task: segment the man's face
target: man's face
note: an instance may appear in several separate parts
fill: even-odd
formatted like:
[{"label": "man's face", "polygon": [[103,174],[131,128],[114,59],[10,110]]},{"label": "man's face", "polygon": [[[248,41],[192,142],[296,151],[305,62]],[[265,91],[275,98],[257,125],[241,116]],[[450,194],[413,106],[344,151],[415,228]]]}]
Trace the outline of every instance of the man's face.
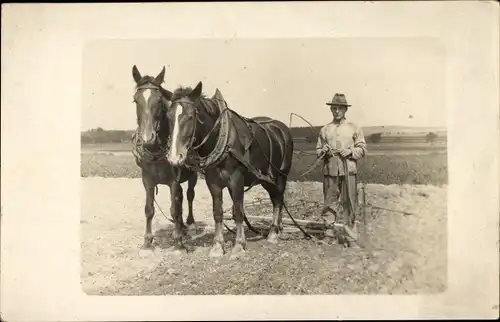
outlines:
[{"label": "man's face", "polygon": [[344,118],[347,109],[345,106],[337,105],[332,105],[330,108],[333,116],[335,120],[340,120]]}]

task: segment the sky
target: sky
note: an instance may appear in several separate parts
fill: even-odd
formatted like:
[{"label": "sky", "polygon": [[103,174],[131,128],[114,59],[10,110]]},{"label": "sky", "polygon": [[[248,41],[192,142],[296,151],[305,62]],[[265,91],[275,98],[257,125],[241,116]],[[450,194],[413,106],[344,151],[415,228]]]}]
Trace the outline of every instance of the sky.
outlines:
[{"label": "sky", "polygon": [[[114,39],[89,42],[84,48],[83,59],[83,93],[82,130],[100,127],[107,129],[134,129],[136,125],[135,105],[132,101],[135,84],[132,77],[132,66],[136,64],[142,75],[156,76],[165,65],[166,70],[164,87],[172,91],[181,85],[195,87],[199,80],[203,82],[203,92],[212,97],[216,88],[221,91],[230,108],[247,117],[263,115],[276,118],[289,124],[290,112],[298,113],[314,125],[323,125],[331,121],[331,114],[326,102],[331,100],[335,93],[343,93],[351,106],[346,115],[349,120],[361,126],[384,126],[388,125],[446,127],[445,94],[445,51],[440,44],[429,38],[361,38],[213,39]],[[295,117],[291,126],[308,126],[301,120]]]}]

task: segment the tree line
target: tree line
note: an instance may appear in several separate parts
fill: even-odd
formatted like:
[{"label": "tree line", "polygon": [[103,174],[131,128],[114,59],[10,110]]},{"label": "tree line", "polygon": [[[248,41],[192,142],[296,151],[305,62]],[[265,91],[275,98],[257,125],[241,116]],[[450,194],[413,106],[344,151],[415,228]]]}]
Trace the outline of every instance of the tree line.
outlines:
[{"label": "tree line", "polygon": [[130,142],[132,138],[134,131],[132,130],[105,130],[100,127],[88,130],[81,133],[81,144],[88,144],[117,143]]},{"label": "tree line", "polygon": [[[106,130],[100,127],[88,130],[81,133],[81,144],[89,144],[118,143],[131,142],[132,136],[135,130]],[[313,128],[314,130],[309,127],[292,127],[291,130],[294,138],[301,138],[310,143],[315,143],[317,140],[317,134],[322,127],[318,126]],[[375,144],[380,143],[383,134],[379,132],[365,136],[367,143]],[[429,131],[425,137],[425,142],[431,143],[435,141],[438,137],[437,133]]]}]

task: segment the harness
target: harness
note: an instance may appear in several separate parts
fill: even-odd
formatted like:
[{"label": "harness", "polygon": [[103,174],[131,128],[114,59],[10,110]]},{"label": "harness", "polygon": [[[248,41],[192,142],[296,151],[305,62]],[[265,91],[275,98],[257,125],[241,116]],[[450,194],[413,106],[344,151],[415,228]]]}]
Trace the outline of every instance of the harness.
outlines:
[{"label": "harness", "polygon": [[[235,151],[231,149],[229,152],[250,171],[260,180],[273,184],[275,184],[275,179],[272,174],[272,168],[274,167],[272,163],[272,140],[266,128],[262,124],[273,122],[272,120],[264,121],[258,121],[246,118],[233,111],[232,111],[236,116],[242,120],[247,127],[250,133],[252,134],[252,138],[247,147],[245,147],[245,155],[248,155],[248,158],[246,158]],[[251,123],[258,125],[263,131],[268,139],[269,143],[269,157],[266,156],[265,152],[260,143],[256,141],[259,148],[268,161],[269,166],[266,174],[254,168],[249,161],[249,150],[248,150],[255,139],[255,132],[252,131]],[[247,189],[249,189],[257,182],[255,182]]]},{"label": "harness", "polygon": [[[257,124],[264,130],[271,146],[272,140],[267,130],[263,127],[261,123],[256,121],[245,118],[228,108],[226,102],[221,97],[218,91],[212,99],[216,102],[220,112],[212,128],[198,145],[192,146],[196,138],[196,128],[199,121],[198,111],[194,109],[195,116],[193,122],[193,134],[187,144],[189,153],[188,154],[185,166],[193,170],[205,173],[207,169],[215,167],[223,161],[228,154],[232,156],[245,166],[257,179],[272,184],[276,184],[269,167],[268,175],[258,170],[242,155],[229,144],[230,121],[233,121],[229,113],[232,113],[241,119],[247,127],[252,135],[252,139],[245,149],[245,155],[247,155],[248,149],[255,138],[255,134],[252,130],[250,122]],[[214,148],[207,156],[201,157],[196,151],[206,143],[218,126],[219,128],[219,134]],[[188,100],[180,99],[178,102],[190,103]],[[167,146],[171,145],[171,138],[170,136]],[[201,104],[207,103],[200,97]],[[257,142],[259,147],[263,150],[259,143]],[[269,162],[271,167],[273,163]],[[264,121],[263,123],[271,121]]]},{"label": "harness", "polygon": [[[147,163],[163,163],[167,162],[166,155],[168,148],[168,144],[162,144],[160,134],[161,119],[155,122],[154,129],[158,142],[159,149],[153,152],[148,149],[144,148],[140,127],[138,126],[136,130],[132,136],[132,153],[134,157],[135,161],[138,166],[142,168]],[[159,87],[154,84],[148,82],[138,86],[136,91],[143,89],[152,89],[159,90]]]},{"label": "harness", "polygon": [[[195,115],[193,122],[193,133],[187,144],[188,148],[188,154],[185,166],[190,169],[203,173],[209,168],[215,167],[217,165],[221,162],[225,153],[228,152],[229,127],[228,108],[219,106],[221,105],[220,100],[215,99],[221,112],[209,133],[205,137],[199,145],[192,146],[196,138],[196,130],[198,122],[202,123],[199,117],[197,110],[193,108]],[[218,138],[215,147],[207,156],[201,157],[197,152],[207,141],[211,135],[217,128],[220,123],[220,129]],[[167,145],[167,149],[171,147],[173,137],[169,136]],[[177,102],[181,103],[183,102],[190,104],[189,100],[181,99]],[[202,103],[204,102],[200,99]]]},{"label": "harness", "polygon": [[[232,120],[229,115],[230,112],[239,117],[244,123],[252,134],[252,139],[245,149],[246,152],[255,138],[255,133],[253,133],[250,123],[258,124],[262,128],[266,134],[271,145],[272,140],[268,132],[262,125],[263,124],[272,122],[272,120],[259,122],[245,118],[228,108],[226,103],[218,89],[212,99],[217,103],[220,113],[213,126],[201,142],[201,143],[193,147],[192,145],[195,139],[197,123],[200,122],[197,109],[193,109],[195,114],[193,128],[193,134],[187,145],[188,155],[186,160],[185,167],[203,173],[208,169],[216,166],[222,162],[227,155],[231,155],[242,164],[258,179],[245,190],[245,192],[249,190],[260,180],[276,186],[276,183],[269,170],[269,174],[264,174],[256,169],[251,163],[238,153],[233,147],[228,144],[229,135],[230,131],[229,120]],[[219,135],[214,149],[206,157],[201,157],[195,152],[205,143],[219,125]],[[316,239],[305,231],[295,220],[291,215],[285,203],[282,205],[292,221],[305,236],[310,239]],[[252,226],[244,213],[243,219],[250,230],[258,234],[263,234]],[[270,158],[268,158],[268,164],[280,172],[272,163]],[[231,233],[236,233],[225,224],[224,225]],[[181,99],[178,102],[192,103],[187,100]],[[171,137],[169,137],[167,146],[171,146]],[[200,98],[201,103],[205,104],[203,98]],[[263,151],[261,145],[257,142],[260,149]],[[262,154],[267,158],[266,154]],[[272,150],[270,144],[270,151]]]}]

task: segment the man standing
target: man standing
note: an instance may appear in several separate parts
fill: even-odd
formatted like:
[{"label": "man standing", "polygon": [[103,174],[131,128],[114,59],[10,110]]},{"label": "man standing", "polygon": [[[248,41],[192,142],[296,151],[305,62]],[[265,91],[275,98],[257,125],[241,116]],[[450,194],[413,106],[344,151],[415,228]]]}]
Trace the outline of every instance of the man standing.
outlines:
[{"label": "man standing", "polygon": [[[317,156],[324,159],[323,172],[323,182],[324,204],[322,216],[327,226],[326,236],[333,237],[333,223],[342,222],[345,228],[345,240],[350,247],[357,247],[357,231],[355,223],[355,211],[357,204],[357,161],[366,155],[366,142],[361,128],[351,122],[347,122],[345,115],[349,106],[344,95],[336,93],[331,102],[326,103],[330,108],[334,120],[323,127],[318,138],[316,149]],[[342,207],[339,206],[339,194],[342,198],[341,203]],[[338,216],[341,208],[342,208],[342,216]]]}]

